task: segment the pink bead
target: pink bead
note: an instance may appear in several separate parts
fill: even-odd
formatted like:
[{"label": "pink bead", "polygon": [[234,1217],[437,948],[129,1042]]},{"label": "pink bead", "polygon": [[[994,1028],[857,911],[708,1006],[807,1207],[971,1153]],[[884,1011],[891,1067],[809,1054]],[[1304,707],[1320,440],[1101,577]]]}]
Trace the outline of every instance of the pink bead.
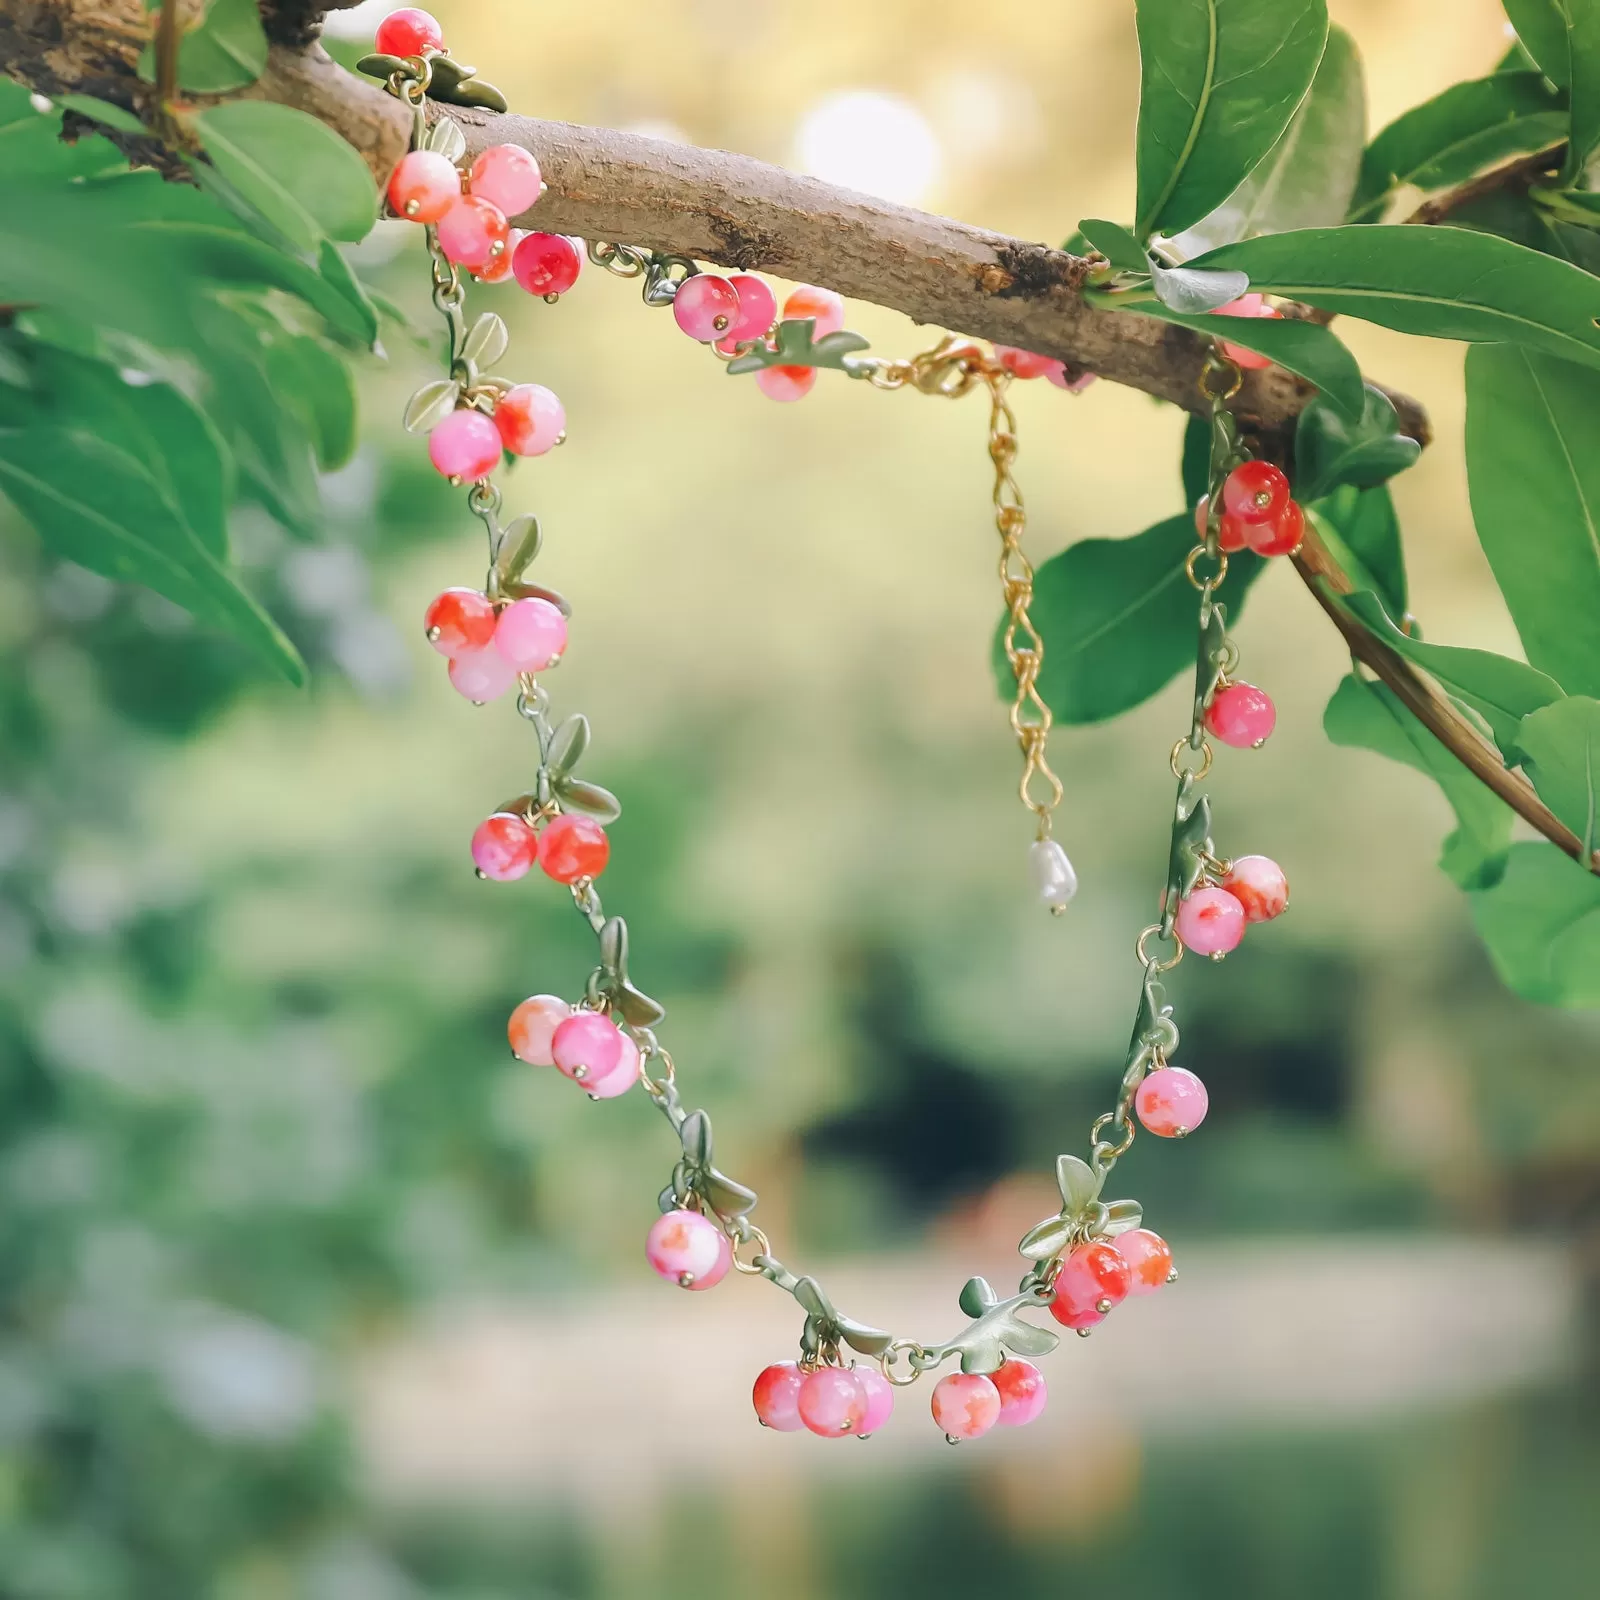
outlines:
[{"label": "pink bead", "polygon": [[553,1066],[551,1043],[555,1030],[571,1013],[571,1005],[557,996],[541,994],[529,997],[515,1008],[508,1022],[508,1039],[514,1055],[526,1063],[538,1066]]},{"label": "pink bead", "polygon": [[1214,309],[1213,314],[1249,318],[1256,318],[1266,314],[1264,297],[1260,293],[1249,292]]},{"label": "pink bead", "polygon": [[1001,1398],[1001,1409],[997,1420],[1000,1426],[1024,1426],[1037,1419],[1044,1409],[1047,1401],[1047,1388],[1043,1374],[1030,1362],[1012,1356],[990,1377]]},{"label": "pink bead", "polygon": [[1070,1328],[1081,1329],[1097,1324],[1128,1295],[1131,1277],[1127,1264],[1113,1246],[1100,1240],[1078,1246],[1064,1261],[1056,1277],[1050,1311],[1055,1320]]},{"label": "pink bead", "polygon": [[525,235],[523,231],[512,228],[508,234],[506,250],[493,257],[487,266],[472,273],[474,280],[482,284],[498,284],[512,277],[512,268],[515,247]]},{"label": "pink bead", "polygon": [[431,430],[428,441],[430,459],[438,471],[448,478],[463,481],[475,481],[488,476],[501,461],[502,445],[500,433],[491,419],[475,409],[458,409],[447,416]]},{"label": "pink bead", "polygon": [[543,192],[539,165],[532,153],[517,145],[502,144],[487,148],[476,158],[470,170],[470,189],[473,194],[493,204],[508,218],[517,216],[533,206]]},{"label": "pink bead", "polygon": [[[583,1087],[593,1100],[602,1101],[616,1098],[625,1093],[639,1081],[640,1052],[631,1038],[624,1032],[617,1064],[602,1076],[584,1079]],[[731,1264],[731,1249],[728,1258]]]},{"label": "pink bead", "polygon": [[858,1430],[860,1437],[867,1437],[879,1431],[890,1419],[894,1404],[894,1387],[879,1369],[871,1366],[858,1366],[853,1370],[867,1397],[866,1410]]},{"label": "pink bead", "polygon": [[714,274],[701,273],[684,280],[679,286],[672,302],[674,317],[681,330],[700,342],[713,342],[727,335],[740,314],[739,292],[728,279]]},{"label": "pink bead", "polygon": [[524,818],[510,813],[495,813],[478,826],[472,837],[471,854],[477,870],[483,877],[497,881],[513,881],[526,875],[537,859],[539,845],[537,834]]},{"label": "pink bead", "polygon": [[802,366],[783,365],[760,369],[755,375],[756,386],[765,396],[782,404],[801,400],[816,383],[816,369]]},{"label": "pink bead", "polygon": [[480,705],[494,700],[509,689],[516,679],[516,670],[493,648],[457,655],[449,662],[448,673],[452,686],[464,697]]},{"label": "pink bead", "polygon": [[650,1229],[646,1243],[646,1258],[659,1276],[686,1289],[702,1290],[714,1286],[725,1275],[731,1260],[727,1238],[716,1225],[700,1212],[687,1209],[677,1209],[660,1216]]},{"label": "pink bead", "polygon": [[494,648],[519,672],[538,672],[555,664],[565,650],[567,641],[567,622],[559,608],[542,598],[530,597],[513,602],[500,613],[493,638]]},{"label": "pink bead", "polygon": [[1266,692],[1249,683],[1237,682],[1218,689],[1205,713],[1205,727],[1225,744],[1235,748],[1258,748],[1274,730],[1276,716],[1274,703]]},{"label": "pink bead", "polygon": [[952,1373],[940,1380],[933,1390],[931,1401],[932,1415],[938,1427],[949,1437],[959,1440],[976,1438],[990,1430],[999,1420],[1002,1404],[1000,1393],[992,1379],[982,1374]]},{"label": "pink bead", "polygon": [[1062,380],[1061,386],[1065,386],[1065,368],[1060,360],[1010,346],[996,344],[994,348],[994,354],[1001,364],[1016,377],[1026,380],[1043,377],[1052,378],[1059,374]]},{"label": "pink bead", "polygon": [[[1214,314],[1246,318],[1278,319],[1280,312],[1266,305],[1262,295],[1251,292],[1215,309]],[[1223,354],[1241,368],[1247,370],[1262,370],[1272,365],[1270,358],[1227,340],[1221,340],[1220,345]]]},{"label": "pink bead", "polygon": [[1162,1137],[1184,1137],[1200,1125],[1208,1111],[1208,1094],[1201,1080],[1186,1068],[1164,1067],[1148,1074],[1141,1083],[1135,1097],[1135,1108],[1141,1124],[1152,1134]]},{"label": "pink bead", "polygon": [[504,447],[519,456],[537,456],[546,453],[562,440],[566,427],[566,415],[561,401],[551,390],[539,384],[522,384],[504,392],[496,402],[494,420]]},{"label": "pink bead", "polygon": [[387,195],[389,207],[397,216],[420,223],[430,223],[439,220],[460,195],[460,179],[456,167],[439,152],[418,150],[407,153],[396,166],[388,184]]},{"label": "pink bead", "polygon": [[509,226],[505,214],[488,200],[472,195],[464,195],[455,201],[436,223],[436,238],[441,253],[451,262],[475,271],[486,268],[505,249],[509,234]]},{"label": "pink bead", "polygon": [[1287,908],[1289,892],[1285,874],[1277,863],[1262,855],[1249,855],[1234,859],[1221,887],[1236,898],[1244,909],[1246,920],[1252,923],[1270,920],[1278,916]]},{"label": "pink bead", "polygon": [[733,274],[728,280],[738,295],[738,315],[726,332],[725,339],[735,341],[750,341],[765,335],[776,320],[777,304],[775,295],[765,280],[754,274]]},{"label": "pink bead", "polygon": [[1130,1295],[1139,1296],[1154,1293],[1166,1284],[1172,1270],[1172,1251],[1166,1242],[1151,1230],[1140,1228],[1119,1235],[1114,1241],[1115,1248],[1128,1264],[1130,1271]]},{"label": "pink bead", "polygon": [[618,1065],[623,1056],[624,1035],[608,1018],[594,1011],[579,1010],[558,1025],[552,1037],[551,1050],[553,1064],[565,1075],[584,1085],[604,1080]]},{"label": "pink bead", "polygon": [[1084,371],[1069,378],[1064,365],[1059,373],[1053,371],[1046,374],[1048,381],[1060,388],[1075,395],[1082,393],[1095,382],[1096,373]]},{"label": "pink bead", "polygon": [[513,253],[512,270],[520,285],[531,294],[541,295],[565,293],[578,280],[584,255],[578,245],[566,236],[541,232],[530,232],[517,244]]},{"label": "pink bead", "polygon": [[759,1374],[753,1386],[752,1399],[757,1416],[763,1426],[782,1432],[799,1431],[805,1427],[798,1409],[798,1394],[805,1375],[794,1361],[769,1365]]},{"label": "pink bead", "polygon": [[834,1438],[860,1432],[867,1410],[867,1393],[853,1371],[826,1365],[806,1374],[801,1383],[798,1395],[799,1414],[805,1427],[819,1436]]},{"label": "pink bead", "polygon": [[818,340],[845,327],[845,309],[843,299],[833,291],[810,285],[801,285],[791,292],[783,307],[783,320],[814,320],[813,340]]},{"label": "pink bead", "polygon": [[1223,888],[1203,887],[1197,889],[1180,903],[1175,920],[1175,933],[1184,946],[1195,954],[1219,958],[1237,947],[1244,935],[1246,922],[1243,906]]}]

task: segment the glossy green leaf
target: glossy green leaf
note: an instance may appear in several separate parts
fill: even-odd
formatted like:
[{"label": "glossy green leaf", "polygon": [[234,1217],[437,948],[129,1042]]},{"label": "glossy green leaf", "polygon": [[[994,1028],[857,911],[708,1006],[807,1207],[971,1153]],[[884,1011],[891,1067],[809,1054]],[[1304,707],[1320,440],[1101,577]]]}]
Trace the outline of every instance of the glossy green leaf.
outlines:
[{"label": "glossy green leaf", "polygon": [[1057,1157],[1056,1174],[1065,1212],[1070,1216],[1076,1217],[1098,1198],[1102,1180],[1087,1163],[1078,1157],[1062,1154]]},{"label": "glossy green leaf", "polygon": [[607,826],[621,816],[621,803],[614,794],[600,785],[571,777],[560,780],[555,786],[555,792],[565,809],[581,811]]},{"label": "glossy green leaf", "polygon": [[1209,491],[1211,472],[1211,427],[1207,419],[1191,414],[1186,425],[1182,450],[1180,470],[1185,502],[1192,510]]},{"label": "glossy green leaf", "polygon": [[1574,1007],[1600,1005],[1600,876],[1587,871],[1549,842],[1521,842],[1511,847],[1503,878],[1496,886],[1471,896],[1474,921],[1501,979],[1516,993],[1538,1003]]},{"label": "glossy green leaf", "polygon": [[1105,258],[1111,266],[1125,272],[1144,273],[1150,271],[1150,259],[1132,231],[1119,224],[1099,219],[1087,219],[1079,223],[1079,235]]},{"label": "glossy green leaf", "polygon": [[1340,683],[1324,714],[1324,730],[1334,744],[1366,749],[1403,763],[1435,779],[1457,815],[1458,828],[1445,840],[1439,865],[1463,889],[1483,888],[1497,881],[1504,867],[1513,817],[1512,810],[1473,776],[1435,739],[1385,685],[1347,676]]},{"label": "glossy green leaf", "polygon": [[1600,695],[1600,449],[1596,448],[1596,418],[1600,416],[1600,373],[1533,352],[1500,346],[1475,349],[1468,354],[1466,445],[1469,488],[1478,537],[1515,622],[1528,660],[1574,694]]},{"label": "glossy green leaf", "polygon": [[1392,615],[1405,617],[1409,606],[1408,588],[1400,530],[1392,498],[1386,486],[1361,489],[1346,484],[1310,508],[1322,523],[1324,539],[1329,539],[1329,527],[1348,558],[1341,563],[1352,576],[1365,575],[1355,586],[1374,590]]},{"label": "glossy green leaf", "polygon": [[1136,234],[1143,239],[1157,232],[1175,234],[1197,222],[1230,195],[1279,140],[1309,88],[1325,48],[1328,28],[1325,0],[1137,0],[1137,24],[1141,63],[1141,91],[1136,150],[1137,181]]},{"label": "glossy green leaf", "polygon": [[1600,5],[1594,0],[1562,0],[1567,23],[1570,70],[1568,84],[1571,124],[1565,173],[1569,181],[1576,182],[1583,174],[1591,156],[1600,144]]},{"label": "glossy green leaf", "polygon": [[275,226],[307,253],[316,252],[324,239],[355,241],[365,237],[377,218],[377,191],[370,172],[355,150],[317,118],[291,107],[260,101],[231,101],[197,112],[192,120],[208,155],[227,179]]},{"label": "glossy green leaf", "polygon": [[1186,267],[1167,268],[1152,263],[1153,288],[1157,299],[1164,307],[1176,312],[1196,315],[1210,313],[1238,298],[1249,289],[1249,281],[1244,273],[1233,271],[1218,272]]},{"label": "glossy green leaf", "polygon": [[357,400],[353,378],[346,361],[315,336],[286,332],[266,349],[266,371],[273,388],[299,413],[311,440],[320,470],[333,471],[350,461],[357,444]]},{"label": "glossy green leaf", "polygon": [[[1197,596],[1182,567],[1196,539],[1192,514],[1183,513],[1128,539],[1084,539],[1039,566],[1031,614],[1045,641],[1045,657],[1038,688],[1058,719],[1070,723],[1096,722],[1117,715],[1155,694],[1179,672],[1193,667]],[[1229,575],[1218,594],[1236,618],[1246,591],[1264,567],[1262,559],[1247,552],[1231,557]],[[1005,696],[1014,694],[1014,684],[997,636],[994,656],[997,679]]]},{"label": "glossy green leaf", "polygon": [[1568,38],[1568,9],[1570,0],[1503,0],[1504,9],[1523,47],[1548,77],[1557,84],[1565,86],[1569,82],[1570,62]]},{"label": "glossy green leaf", "polygon": [[519,580],[540,551],[542,543],[542,531],[537,517],[529,512],[514,519],[504,527],[495,558],[495,572],[502,585],[512,584]]},{"label": "glossy green leaf", "polygon": [[55,97],[55,103],[62,110],[70,110],[125,134],[143,134],[148,131],[138,117],[122,106],[90,95],[75,93],[67,93]]},{"label": "glossy green leaf", "polygon": [[1309,92],[1278,142],[1221,204],[1173,241],[1189,257],[1256,234],[1335,224],[1343,219],[1357,181],[1365,135],[1365,93],[1360,57],[1348,33],[1333,25]]},{"label": "glossy green leaf", "polygon": [[1401,631],[1374,593],[1359,592],[1344,597],[1341,603],[1384,643],[1431,674],[1451,695],[1482,716],[1503,756],[1512,763],[1518,760],[1518,741],[1524,717],[1562,698],[1561,688],[1552,678],[1523,662],[1486,651],[1427,642]]},{"label": "glossy green leaf", "polygon": [[[359,330],[360,342],[370,348],[376,348],[378,335],[378,307],[373,297],[360,281],[343,253],[332,239],[324,239],[318,251],[318,275],[327,288],[346,305]],[[402,313],[396,320],[404,324],[405,319]]]},{"label": "glossy green leaf", "polygon": [[587,718],[582,713],[575,713],[563,721],[552,734],[545,762],[554,778],[563,778],[570,774],[582,759],[590,743],[591,731]]},{"label": "glossy green leaf", "polygon": [[1518,745],[1525,768],[1543,802],[1580,838],[1586,858],[1592,858],[1597,846],[1597,796],[1600,792],[1600,701],[1584,696],[1572,696],[1532,712],[1522,721]]},{"label": "glossy green leaf", "polygon": [[429,380],[413,393],[404,411],[402,424],[406,431],[427,434],[454,410],[462,392],[462,385],[452,377]]},{"label": "glossy green leaf", "polygon": [[[178,85],[186,92],[198,94],[218,94],[244,87],[259,78],[267,63],[268,47],[257,0],[211,0],[201,19],[184,32],[178,46]],[[155,52],[153,43],[140,54],[138,73],[147,83],[156,81]]]},{"label": "glossy green leaf", "polygon": [[1413,465],[1421,451],[1419,443],[1400,432],[1398,415],[1388,397],[1372,385],[1365,385],[1359,424],[1351,421],[1350,413],[1319,398],[1303,409],[1296,427],[1295,447],[1296,489],[1302,500],[1319,499],[1345,484],[1361,488],[1374,487]]},{"label": "glossy green leaf", "polygon": [[1572,359],[1600,365],[1600,280],[1570,265],[1485,233],[1440,226],[1365,225],[1295,231],[1243,241],[1201,257],[1194,265],[1239,268],[1249,274],[1253,287],[1408,333],[1473,342],[1514,342]]},{"label": "glossy green leaf", "polygon": [[1407,185],[1427,191],[1451,187],[1506,158],[1540,149],[1566,136],[1568,118],[1560,97],[1539,72],[1509,72],[1457,84],[1399,117],[1375,137],[1362,158],[1360,176],[1348,217],[1351,222],[1376,220],[1396,188]]}]

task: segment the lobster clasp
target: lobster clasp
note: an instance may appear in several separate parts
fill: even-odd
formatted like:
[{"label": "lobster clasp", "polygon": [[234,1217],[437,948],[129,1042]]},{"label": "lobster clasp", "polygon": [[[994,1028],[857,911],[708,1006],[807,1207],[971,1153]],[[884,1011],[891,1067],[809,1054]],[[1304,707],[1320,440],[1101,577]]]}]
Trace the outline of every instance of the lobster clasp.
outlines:
[{"label": "lobster clasp", "polygon": [[915,357],[911,363],[911,382],[920,392],[954,398],[964,394],[984,376],[992,361],[986,348],[973,340],[949,336],[933,349]]}]

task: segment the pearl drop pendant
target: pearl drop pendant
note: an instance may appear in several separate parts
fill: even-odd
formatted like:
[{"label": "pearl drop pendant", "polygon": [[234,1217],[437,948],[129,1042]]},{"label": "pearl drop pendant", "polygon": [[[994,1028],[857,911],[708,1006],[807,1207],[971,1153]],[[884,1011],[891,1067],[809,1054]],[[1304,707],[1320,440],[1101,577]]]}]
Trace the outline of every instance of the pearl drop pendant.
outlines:
[{"label": "pearl drop pendant", "polygon": [[1029,851],[1030,866],[1040,901],[1055,914],[1060,915],[1078,891],[1078,877],[1062,846],[1053,839],[1043,839],[1031,844]]}]

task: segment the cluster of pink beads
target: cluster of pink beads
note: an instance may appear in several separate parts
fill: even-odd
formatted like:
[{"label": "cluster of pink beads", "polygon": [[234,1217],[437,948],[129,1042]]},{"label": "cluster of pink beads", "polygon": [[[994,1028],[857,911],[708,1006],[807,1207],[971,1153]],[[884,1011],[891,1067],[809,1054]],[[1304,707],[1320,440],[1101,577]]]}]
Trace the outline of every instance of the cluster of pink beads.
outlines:
[{"label": "cluster of pink beads", "polygon": [[506,1032],[515,1057],[535,1066],[553,1066],[598,1101],[623,1095],[640,1077],[640,1053],[634,1041],[605,1014],[582,1007],[575,1008],[557,996],[542,994],[526,998],[511,1014]]},{"label": "cluster of pink beads", "polygon": [[1025,380],[1043,377],[1057,387],[1072,393],[1082,393],[1094,380],[1094,374],[1085,372],[1070,378],[1062,361],[1010,346],[997,344],[993,347],[995,357],[1014,377]]},{"label": "cluster of pink beads", "polygon": [[570,812],[557,815],[544,824],[542,832],[527,818],[515,812],[495,812],[474,831],[470,849],[478,877],[501,882],[519,880],[537,864],[552,880],[569,885],[602,875],[609,859],[610,843],[602,825],[590,817]]},{"label": "cluster of pink beads", "polygon": [[[1230,554],[1247,548],[1264,557],[1292,555],[1302,546],[1305,528],[1303,508],[1291,497],[1288,479],[1278,467],[1263,461],[1244,461],[1229,474],[1222,487],[1223,510],[1219,525],[1219,549]],[[1209,496],[1199,499],[1194,517],[1199,538],[1205,540],[1209,513]]]},{"label": "cluster of pink beads", "polygon": [[[779,317],[776,295],[764,279],[754,274],[697,273],[680,282],[671,305],[679,329],[698,342],[714,345],[720,354],[732,357],[767,339]],[[784,301],[781,321],[812,320],[814,340],[844,328],[845,312],[843,299],[831,290],[801,284]],[[785,364],[761,369],[755,374],[757,387],[770,398],[785,403],[801,399],[816,384],[816,368]]]},{"label": "cluster of pink beads", "polygon": [[433,648],[448,659],[450,681],[460,694],[477,703],[485,703],[505,693],[522,674],[546,670],[559,662],[567,645],[567,621],[559,607],[544,598],[530,597],[497,603],[482,592],[455,586],[442,592],[429,605],[424,616],[425,635]]},{"label": "cluster of pink beads", "polygon": [[1055,1320],[1067,1327],[1083,1333],[1105,1319],[1109,1312],[1129,1296],[1153,1294],[1174,1277],[1171,1248],[1157,1233],[1140,1227],[1117,1236],[1115,1240],[1095,1240],[1077,1246],[1062,1263],[1054,1282],[1050,1311]]}]

